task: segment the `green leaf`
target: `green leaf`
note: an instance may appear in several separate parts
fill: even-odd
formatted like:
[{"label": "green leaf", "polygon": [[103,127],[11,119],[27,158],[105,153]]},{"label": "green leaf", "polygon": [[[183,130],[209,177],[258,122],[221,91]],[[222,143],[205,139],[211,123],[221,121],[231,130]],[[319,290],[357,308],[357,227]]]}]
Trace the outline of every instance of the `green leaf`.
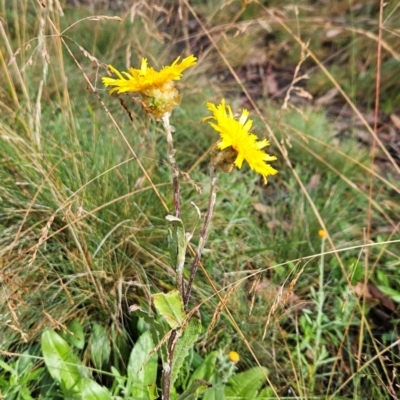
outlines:
[{"label": "green leaf", "polygon": [[166,294],[160,293],[153,295],[153,301],[157,311],[161,316],[165,318],[172,330],[180,327],[183,325],[186,316],[184,310],[183,302],[177,290],[174,290]]},{"label": "green leaf", "polygon": [[172,364],[171,386],[173,386],[178,376],[180,370],[189,351],[197,340],[199,335],[201,331],[201,325],[200,320],[193,316],[189,321],[186,327],[183,328],[183,334],[178,340],[175,347],[174,356]]},{"label": "green leaf", "polygon": [[271,387],[269,386],[267,386],[261,390],[256,399],[263,400],[270,398],[274,398],[276,397],[275,393]]},{"label": "green leaf", "polygon": [[63,332],[62,332],[61,336],[70,344],[81,350],[84,348],[85,342],[83,328],[78,319],[74,319],[67,324],[67,330]]},{"label": "green leaf", "polygon": [[104,363],[105,363],[109,360],[111,352],[111,347],[109,339],[107,332],[104,327],[97,323],[93,323],[93,330],[90,343],[90,356],[96,368],[101,369]]},{"label": "green leaf", "polygon": [[112,400],[112,397],[108,390],[94,381],[88,378],[84,378],[80,381],[79,385],[80,393],[80,397],[79,395],[80,400]]},{"label": "green leaf", "polygon": [[384,294],[388,296],[394,301],[398,303],[400,303],[400,292],[388,286],[381,285],[377,285],[377,288],[381,290]]},{"label": "green leaf", "polygon": [[221,384],[217,384],[219,385],[214,386],[206,391],[204,395],[203,400],[225,400],[225,385]]},{"label": "green leaf", "polygon": [[[132,311],[140,317],[144,319],[144,320],[148,325],[153,339],[153,343],[160,343],[165,336],[167,332],[163,325],[158,321],[156,320],[155,316],[141,309],[137,306],[135,306]],[[160,352],[163,364],[167,363],[168,358],[167,349],[167,345],[162,345],[160,348]]]},{"label": "green leaf", "polygon": [[355,259],[350,265],[349,270],[350,268],[350,274],[349,278],[352,285],[354,285],[358,282],[362,281],[364,278],[364,269],[361,263],[360,263]]},{"label": "green leaf", "polygon": [[172,265],[174,266],[176,273],[176,284],[178,288],[183,291],[183,271],[185,262],[187,243],[184,227],[182,221],[178,218],[171,215],[167,215],[166,219],[171,222],[172,227],[168,229],[168,236],[169,248]]},{"label": "green leaf", "polygon": [[376,274],[377,272],[377,277],[380,285],[388,287],[390,286],[389,279],[388,275],[383,271],[379,269],[377,269]]},{"label": "green leaf", "polygon": [[73,354],[67,342],[62,337],[52,330],[47,330],[42,334],[41,345],[45,363],[52,378],[60,384],[63,391],[69,391],[72,389],[76,390],[80,380],[87,375],[86,370],[80,367],[78,358]]},{"label": "green leaf", "polygon": [[235,375],[230,378],[225,388],[225,394],[226,398],[232,397],[235,398],[240,397],[238,398],[253,399],[257,394],[258,390],[262,388],[265,383],[265,377],[268,373],[268,369],[264,367],[255,367]]},{"label": "green leaf", "polygon": [[9,365],[3,361],[1,359],[0,361],[0,368],[3,368],[4,370],[13,374],[15,372],[13,368]]},{"label": "green leaf", "polygon": [[19,396],[21,396],[23,400],[34,400],[34,399],[31,395],[31,394],[30,390],[26,387],[22,387],[19,391]]},{"label": "green leaf", "polygon": [[148,391],[149,397],[150,400],[155,400],[159,398],[159,396],[156,383],[155,381],[154,383],[150,385],[147,387]]},{"label": "green leaf", "polygon": [[203,380],[197,379],[192,382],[192,383],[187,390],[186,390],[179,396],[177,400],[197,400],[198,398],[198,394],[199,394],[209,388],[212,385],[208,382]]},{"label": "green leaf", "polygon": [[154,350],[154,344],[150,332],[148,331],[141,335],[136,343],[131,353],[128,365],[128,378],[127,387],[128,395],[135,399],[142,399],[151,400],[151,398],[148,390],[148,386],[153,385],[156,380],[157,374],[157,354]]},{"label": "green leaf", "polygon": [[184,227],[182,222],[179,218],[169,215],[165,218],[171,222],[171,228],[169,228],[168,236],[169,246],[170,255],[172,264],[175,268],[176,272],[181,275],[184,267],[185,259],[187,244]]},{"label": "green leaf", "polygon": [[124,391],[125,392],[126,383],[127,379],[126,375],[122,376],[117,369],[113,366],[111,366],[111,371],[113,375],[114,380],[112,390],[113,395],[117,395],[120,391]]},{"label": "green leaf", "polygon": [[202,364],[195,370],[189,380],[188,385],[189,386],[197,379],[208,381],[210,381],[211,376],[214,374],[215,370],[215,366],[218,354],[218,351],[214,351],[210,353],[206,356],[206,357]]},{"label": "green leaf", "polygon": [[25,352],[21,354],[16,363],[16,370],[19,377],[25,375],[32,369],[33,363],[32,358],[30,355],[29,351],[25,351]]},{"label": "green leaf", "polygon": [[120,330],[120,329],[116,327],[115,323],[112,323],[110,327],[110,340],[112,347],[111,357],[110,362],[111,365],[120,370],[125,369],[128,362],[131,348],[131,345],[127,343],[130,342],[127,332],[125,329]]}]

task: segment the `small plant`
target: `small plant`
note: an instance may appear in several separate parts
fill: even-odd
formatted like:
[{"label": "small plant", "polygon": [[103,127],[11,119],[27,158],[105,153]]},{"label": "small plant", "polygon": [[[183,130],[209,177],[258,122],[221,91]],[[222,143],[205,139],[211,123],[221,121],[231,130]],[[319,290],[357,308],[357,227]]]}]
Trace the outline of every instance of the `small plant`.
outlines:
[{"label": "small plant", "polygon": [[36,357],[31,354],[27,351],[13,361],[7,363],[0,359],[0,395],[6,399],[25,400],[29,400],[33,399],[34,390],[37,389],[40,377],[44,371],[44,366],[38,366]]},{"label": "small plant", "polygon": [[[159,398],[157,383],[158,355],[156,349],[156,344],[153,340],[155,321],[151,321],[150,329],[141,335],[136,342],[130,355],[127,370],[127,376],[122,376],[116,368],[111,367],[111,373],[102,372],[103,375],[111,377],[113,381],[112,388],[108,389],[100,385],[93,379],[93,375],[97,370],[87,368],[81,362],[68,342],[59,334],[51,330],[43,333],[41,342],[44,361],[50,375],[59,386],[59,391],[53,389],[47,396],[57,396],[61,395],[65,398],[89,400],[154,400]],[[261,390],[265,382],[265,375],[269,371],[265,368],[254,367],[240,373],[236,373],[236,366],[240,358],[237,352],[232,351],[227,354],[220,350],[208,354],[187,380],[184,393],[178,395],[172,386],[171,398],[182,400],[196,399],[200,393],[204,392],[203,400],[232,398],[261,399],[269,392],[269,387]],[[28,393],[22,389],[25,379],[22,378],[16,388],[21,395],[22,399],[29,398]],[[172,382],[176,381],[179,371],[176,367],[179,363],[175,362]],[[181,344],[186,341],[192,347],[193,341],[182,338]],[[38,370],[35,374],[28,377],[33,380],[42,370]],[[176,353],[178,355],[183,347],[178,343]],[[66,338],[73,341],[73,335],[67,333]],[[188,336],[190,326],[182,334]],[[80,324],[75,321],[75,328]],[[12,389],[12,382],[7,388]],[[184,356],[176,359],[184,360]],[[6,370],[13,371],[8,366]]]},{"label": "small plant", "polygon": [[[235,119],[232,111],[223,98],[219,106],[208,102],[207,107],[214,114],[202,120],[215,120],[209,124],[220,134],[220,140],[213,154],[210,169],[210,191],[207,211],[187,283],[184,278],[187,249],[193,234],[186,232],[181,216],[180,181],[181,177],[175,155],[173,137],[174,127],[170,125],[171,112],[180,103],[180,96],[174,84],[184,70],[196,64],[196,58],[192,55],[179,62],[179,58],[159,72],[148,66],[146,59],[142,59],[141,68],[120,73],[115,67],[109,66],[110,71],[117,75],[118,79],[103,77],[104,86],[113,86],[109,93],[138,93],[143,97],[134,99],[149,114],[162,121],[167,141],[173,191],[174,215],[167,215],[166,219],[170,224],[168,239],[172,265],[175,271],[175,291],[153,294],[152,299],[157,315],[132,305],[131,312],[135,312],[146,321],[150,330],[143,334],[136,343],[130,357],[127,379],[118,376],[118,386],[125,398],[153,400],[158,397],[157,383],[157,347],[161,356],[162,368],[162,399],[167,400],[178,397],[175,383],[185,360],[198,338],[202,330],[201,322],[195,314],[196,309],[189,310],[192,289],[209,230],[216,199],[217,171],[231,172],[234,166],[241,169],[244,161],[248,162],[250,168],[261,174],[266,185],[268,176],[278,173],[269,163],[277,158],[262,151],[269,143],[266,139],[259,141],[256,135],[250,132],[252,125],[248,110],[243,110],[239,119]],[[250,391],[253,398],[263,384],[267,371],[259,368],[251,369],[234,377],[234,366],[238,359],[237,353],[231,352],[229,360],[210,354],[202,365],[210,367],[206,370],[201,366],[196,369],[185,390],[177,399],[195,399],[199,393],[214,385],[218,385],[207,391],[205,398],[210,399],[217,394],[220,399],[222,394],[241,395]],[[65,396],[80,395],[85,399],[93,393],[107,400],[109,392],[90,378],[88,370],[83,368],[69,347],[68,343],[53,331],[46,331],[42,337],[42,347],[45,361],[51,375],[59,384]],[[251,382],[251,386],[243,385],[242,381]],[[219,359],[218,370],[215,362]]]},{"label": "small plant", "polygon": [[[175,159],[175,150],[173,140],[174,127],[169,124],[171,112],[180,103],[180,97],[173,81],[178,80],[184,70],[195,65],[197,59],[192,55],[179,62],[179,57],[173,63],[157,72],[147,65],[147,59],[142,59],[141,69],[130,68],[128,72],[121,73],[110,65],[110,70],[117,75],[119,79],[103,78],[104,86],[114,86],[109,93],[126,93],[135,92],[142,95],[142,99],[135,99],[147,113],[162,121],[166,136],[173,188],[173,195],[175,214],[166,216],[171,225],[169,232],[170,256],[176,274],[175,278],[176,290],[168,293],[160,293],[153,296],[153,303],[160,317],[167,321],[170,330],[164,338],[158,337],[158,341],[165,350],[161,350],[163,367],[162,388],[162,396],[164,400],[169,400],[180,369],[185,359],[201,332],[201,323],[188,308],[193,284],[207,238],[216,199],[217,168],[229,173],[235,167],[241,168],[245,159],[251,168],[262,175],[266,185],[267,176],[277,174],[276,170],[267,163],[277,159],[261,150],[270,144],[266,139],[259,141],[255,134],[250,133],[252,123],[247,110],[243,110],[238,121],[234,117],[231,108],[222,100],[220,105],[208,104],[208,109],[213,113],[213,117],[206,117],[202,120],[214,119],[210,124],[220,135],[220,141],[217,145],[210,165],[210,190],[209,201],[199,241],[187,284],[184,279],[184,269],[187,250],[192,234],[187,233],[181,219],[180,178],[179,168]],[[159,330],[154,328],[155,322],[154,318],[148,317],[146,321],[155,334]],[[187,389],[188,393],[192,393],[193,389],[191,385]]]}]

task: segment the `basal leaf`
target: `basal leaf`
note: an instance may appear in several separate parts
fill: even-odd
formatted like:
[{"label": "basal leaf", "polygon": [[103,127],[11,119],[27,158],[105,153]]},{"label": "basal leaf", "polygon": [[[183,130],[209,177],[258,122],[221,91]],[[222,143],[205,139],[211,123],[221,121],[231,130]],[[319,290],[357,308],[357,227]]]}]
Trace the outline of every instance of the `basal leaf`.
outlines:
[{"label": "basal leaf", "polygon": [[204,395],[203,400],[225,400],[225,385],[221,384],[219,384],[207,390],[206,391]]},{"label": "basal leaf", "polygon": [[[153,339],[153,343],[159,343],[165,336],[167,332],[163,324],[156,320],[156,316],[148,312],[143,310],[139,307],[135,305],[132,310],[135,314],[144,319],[144,320],[148,325]],[[163,363],[166,363],[168,359],[167,349],[165,344],[160,347],[160,352]]]},{"label": "basal leaf", "polygon": [[227,399],[232,398],[238,398],[253,399],[265,383],[265,375],[269,374],[267,368],[263,367],[255,367],[242,372],[237,374],[231,377],[228,382],[225,389],[225,395]]},{"label": "basal leaf", "polygon": [[84,374],[84,369],[80,367],[78,358],[73,354],[67,342],[62,337],[52,330],[47,330],[42,334],[41,345],[45,363],[52,378],[58,382],[63,390],[69,391],[78,387],[78,384]]},{"label": "basal leaf", "polygon": [[93,323],[93,330],[90,342],[90,356],[96,368],[101,369],[104,363],[108,361],[110,357],[111,351],[111,347],[109,338],[107,332],[104,327],[97,323]]},{"label": "basal leaf", "polygon": [[189,380],[188,385],[189,386],[197,379],[208,381],[209,381],[212,375],[214,374],[215,370],[215,366],[218,354],[218,351],[214,351],[210,353],[206,356],[206,357],[202,363],[193,373]]},{"label": "basal leaf", "polygon": [[78,319],[74,319],[67,324],[67,330],[62,333],[61,335],[68,343],[73,345],[74,346],[79,349],[83,349],[85,344],[85,342],[83,328]]},{"label": "basal leaf", "polygon": [[148,390],[148,386],[152,385],[156,381],[157,373],[157,354],[154,350],[154,344],[150,332],[148,331],[140,336],[134,347],[130,356],[128,367],[128,374],[127,391],[133,399],[142,399],[151,400],[149,391]]},{"label": "basal leaf", "polygon": [[85,378],[80,381],[79,386],[80,390],[80,394],[79,398],[82,400],[112,400],[112,397],[108,390],[94,381],[90,379]]}]

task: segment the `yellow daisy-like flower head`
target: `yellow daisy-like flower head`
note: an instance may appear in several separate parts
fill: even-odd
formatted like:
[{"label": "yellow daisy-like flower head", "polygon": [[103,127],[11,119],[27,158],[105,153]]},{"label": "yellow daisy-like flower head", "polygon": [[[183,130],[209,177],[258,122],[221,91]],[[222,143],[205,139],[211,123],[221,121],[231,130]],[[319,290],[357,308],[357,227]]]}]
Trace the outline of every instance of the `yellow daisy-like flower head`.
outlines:
[{"label": "yellow daisy-like flower head", "polygon": [[230,351],[228,355],[230,361],[235,364],[239,362],[240,358],[240,355],[235,351]]},{"label": "yellow daisy-like flower head", "polygon": [[195,65],[197,58],[192,55],[179,62],[180,56],[169,66],[163,67],[160,71],[156,71],[151,67],[148,66],[147,59],[142,58],[141,69],[129,68],[129,72],[120,72],[111,65],[108,66],[109,70],[115,74],[118,78],[102,77],[103,84],[107,87],[114,86],[110,91],[110,94],[117,93],[137,92],[143,96],[143,105],[146,111],[150,112],[158,118],[160,118],[167,112],[171,112],[180,102],[180,97],[173,82],[180,79],[184,70]]},{"label": "yellow daisy-like flower head", "polygon": [[226,151],[226,149],[232,149],[237,155],[232,163],[240,169],[245,161],[249,164],[250,168],[263,176],[265,185],[267,182],[267,176],[274,175],[279,172],[266,162],[277,160],[276,157],[265,153],[262,149],[269,145],[269,141],[265,139],[260,141],[255,134],[249,133],[253,122],[248,118],[250,113],[246,110],[242,110],[242,114],[238,120],[234,118],[231,108],[225,104],[225,100],[223,98],[220,105],[216,105],[212,103],[207,103],[207,107],[214,115],[204,118],[203,121],[214,118],[215,122],[209,122],[212,127],[220,134],[220,141],[217,146],[221,151]]}]

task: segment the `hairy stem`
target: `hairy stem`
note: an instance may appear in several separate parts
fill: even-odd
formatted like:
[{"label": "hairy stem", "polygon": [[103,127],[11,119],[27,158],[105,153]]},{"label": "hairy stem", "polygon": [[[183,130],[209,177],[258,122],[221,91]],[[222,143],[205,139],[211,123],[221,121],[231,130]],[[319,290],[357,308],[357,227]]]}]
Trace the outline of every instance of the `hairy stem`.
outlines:
[{"label": "hairy stem", "polygon": [[173,330],[169,338],[167,348],[167,352],[168,356],[167,365],[163,370],[162,395],[162,400],[170,400],[171,383],[172,373],[173,358],[177,336],[177,331]]},{"label": "hairy stem", "polygon": [[[169,121],[170,113],[165,113],[162,118],[163,125],[166,133],[166,137],[168,145],[168,153],[171,169],[173,189],[173,196],[175,215],[176,218],[180,218],[180,194],[179,171],[176,163],[175,156],[176,151],[174,147],[172,133],[175,129],[171,126]],[[162,400],[170,400],[171,384],[173,360],[174,353],[177,336],[177,331],[173,330],[168,341],[167,350],[168,357],[167,364],[163,370],[162,395]],[[181,268],[176,268],[176,282],[182,299],[184,295],[184,288],[182,272]]]},{"label": "hairy stem", "polygon": [[207,237],[213,213],[215,203],[216,199],[216,184],[217,180],[216,173],[216,166],[212,165],[210,168],[210,174],[211,180],[210,193],[207,212],[205,218],[205,219],[199,242],[198,249],[192,266],[189,280],[185,294],[184,299],[184,305],[185,309],[186,309],[190,299],[193,284],[204,247]]},{"label": "hairy stem", "polygon": [[162,121],[166,133],[166,137],[168,145],[168,154],[170,162],[171,168],[172,179],[173,187],[173,196],[175,213],[175,217],[180,218],[180,193],[179,174],[179,170],[176,163],[175,156],[176,150],[174,149],[172,133],[176,129],[170,125],[169,121],[170,113],[166,112],[162,117]]}]

